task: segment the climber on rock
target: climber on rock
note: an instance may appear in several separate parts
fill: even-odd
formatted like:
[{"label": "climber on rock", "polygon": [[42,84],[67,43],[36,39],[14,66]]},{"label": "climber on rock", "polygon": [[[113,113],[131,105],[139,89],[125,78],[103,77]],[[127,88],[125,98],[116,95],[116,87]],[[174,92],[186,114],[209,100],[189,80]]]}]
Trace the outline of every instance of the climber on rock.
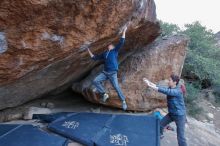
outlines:
[{"label": "climber on rock", "polygon": [[180,79],[179,76],[175,75],[171,75],[168,83],[168,87],[161,87],[156,85],[145,78],[143,79],[146,84],[150,87],[159,92],[167,95],[168,114],[164,117],[162,119],[160,123],[160,127],[161,139],[163,136],[163,131],[165,127],[169,124],[174,121],[176,123],[177,129],[177,138],[179,146],[187,146],[185,135],[185,128],[186,114],[186,110],[183,95],[183,93],[181,89],[178,85]]},{"label": "climber on rock", "polygon": [[123,30],[122,35],[122,36],[119,43],[115,46],[112,44],[108,45],[108,49],[102,53],[98,55],[93,55],[89,48],[87,49],[90,55],[93,60],[100,60],[104,61],[104,70],[94,79],[93,83],[94,85],[97,89],[100,94],[101,94],[102,100],[105,103],[109,97],[109,96],[106,92],[105,88],[103,87],[102,82],[109,79],[112,85],[116,91],[119,97],[122,102],[122,106],[123,110],[127,110],[127,106],[125,98],[119,85],[117,76],[118,68],[118,54],[119,50],[123,45],[125,41],[125,35],[127,28],[126,26]]}]

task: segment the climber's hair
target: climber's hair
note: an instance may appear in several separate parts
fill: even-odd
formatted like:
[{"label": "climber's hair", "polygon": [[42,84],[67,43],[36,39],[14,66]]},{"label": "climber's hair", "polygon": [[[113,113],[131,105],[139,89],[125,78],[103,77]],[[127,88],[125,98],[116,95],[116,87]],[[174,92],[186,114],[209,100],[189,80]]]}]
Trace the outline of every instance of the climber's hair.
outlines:
[{"label": "climber's hair", "polygon": [[170,77],[174,83],[175,81],[176,83],[176,85],[178,85],[180,78],[180,77],[174,74],[173,73]]}]

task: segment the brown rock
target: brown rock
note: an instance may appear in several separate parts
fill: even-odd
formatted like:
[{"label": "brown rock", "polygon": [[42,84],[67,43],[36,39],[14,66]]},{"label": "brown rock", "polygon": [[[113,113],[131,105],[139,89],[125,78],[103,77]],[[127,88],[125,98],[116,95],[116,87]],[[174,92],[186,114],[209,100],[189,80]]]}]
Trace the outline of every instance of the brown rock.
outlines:
[{"label": "brown rock", "polygon": [[28,101],[42,96],[55,90],[59,92],[69,87],[73,81],[80,81],[97,63],[92,62],[87,52],[83,51],[83,47],[88,46],[96,53],[103,51],[110,42],[114,42],[118,40],[118,33],[122,27],[131,22],[127,33],[126,50],[128,52],[120,56],[122,60],[131,53],[131,51],[150,43],[159,35],[160,28],[156,20],[155,4],[153,0],[126,0],[116,1],[104,0],[100,1],[96,0],[61,0],[57,1],[45,0],[21,0],[17,1],[11,0],[1,0],[0,3],[0,109],[16,106]]},{"label": "brown rock", "polygon": [[51,114],[52,112],[49,108],[45,108],[33,107],[28,107],[24,112],[24,114],[23,119],[27,120],[31,120],[32,119],[34,114]]},{"label": "brown rock", "polygon": [[[160,107],[165,107],[166,103],[165,96],[150,89],[143,83],[144,76],[154,82],[158,83],[167,78],[173,73],[180,75],[182,70],[186,53],[187,42],[187,38],[183,36],[173,36],[165,39],[159,39],[154,42],[146,47],[138,50],[131,56],[130,56],[120,64],[119,73],[119,80],[122,90],[125,95],[129,110],[144,111],[151,110]],[[98,94],[93,92],[95,87],[90,83],[95,77],[103,68],[100,66],[93,70],[90,76],[89,76],[84,80],[79,83],[73,84],[72,88],[73,90],[83,94],[86,99],[92,102],[96,103],[100,103],[99,96]],[[110,98],[106,104],[106,105],[114,107],[121,107],[121,104],[117,94],[109,82],[105,82],[105,86],[107,90],[110,94]]]},{"label": "brown rock", "polygon": [[48,102],[46,106],[46,107],[50,109],[55,108],[55,105],[53,103],[49,102]]}]

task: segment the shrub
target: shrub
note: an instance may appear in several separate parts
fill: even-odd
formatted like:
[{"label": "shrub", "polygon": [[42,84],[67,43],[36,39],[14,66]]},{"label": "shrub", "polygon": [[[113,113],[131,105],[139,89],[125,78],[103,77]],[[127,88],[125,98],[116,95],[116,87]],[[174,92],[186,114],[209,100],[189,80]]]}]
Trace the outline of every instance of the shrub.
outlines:
[{"label": "shrub", "polygon": [[186,85],[187,95],[185,96],[185,100],[187,111],[187,113],[193,117],[197,118],[198,117],[197,115],[201,114],[202,110],[202,108],[197,105],[197,101],[199,94],[199,89],[194,87],[194,85],[190,83],[187,82]]}]

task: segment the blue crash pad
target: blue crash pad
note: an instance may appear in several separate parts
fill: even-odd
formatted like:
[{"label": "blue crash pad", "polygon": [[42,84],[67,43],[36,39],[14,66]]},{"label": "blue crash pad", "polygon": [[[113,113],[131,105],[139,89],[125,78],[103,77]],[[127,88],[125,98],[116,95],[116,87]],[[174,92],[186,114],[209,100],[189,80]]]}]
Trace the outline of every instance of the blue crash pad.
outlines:
[{"label": "blue crash pad", "polygon": [[66,137],[79,142],[85,145],[89,145],[89,146],[94,144],[93,140],[93,136],[97,135],[95,134],[102,130],[106,123],[112,116],[113,115],[107,114],[101,114],[91,113],[73,113],[75,114],[70,114],[69,117],[63,117],[49,124],[48,128],[53,131]]},{"label": "blue crash pad", "polygon": [[46,114],[34,114],[32,119],[36,119],[42,121],[43,122],[50,123],[56,120],[57,119],[61,118],[62,117],[68,116],[68,115],[73,113],[71,112],[72,113],[69,112],[59,112],[61,113]]},{"label": "blue crash pad", "polygon": [[56,135],[49,134],[31,125],[14,125],[4,124],[0,124],[0,134],[1,132],[0,139],[0,146],[66,146],[67,144],[67,139]]},{"label": "blue crash pad", "polygon": [[96,141],[96,146],[113,146],[117,145],[130,146],[136,146],[134,145],[141,146],[159,146],[159,139],[158,122],[154,117],[140,116],[136,116],[118,115],[120,116],[115,116],[114,120],[108,125],[107,126],[106,130],[104,130],[104,134],[100,137],[98,141]]},{"label": "blue crash pad", "polygon": [[7,124],[8,125],[4,124],[0,124],[0,137],[5,134],[12,130],[12,129],[16,129],[14,128],[18,127],[18,125],[10,124],[11,125]]},{"label": "blue crash pad", "polygon": [[48,128],[53,131],[57,133],[62,135],[87,146],[114,146],[118,145],[123,146],[160,146],[159,135],[159,119],[153,116],[148,116],[126,115],[99,114],[93,113],[75,113],[67,117],[63,117],[49,124]]}]

